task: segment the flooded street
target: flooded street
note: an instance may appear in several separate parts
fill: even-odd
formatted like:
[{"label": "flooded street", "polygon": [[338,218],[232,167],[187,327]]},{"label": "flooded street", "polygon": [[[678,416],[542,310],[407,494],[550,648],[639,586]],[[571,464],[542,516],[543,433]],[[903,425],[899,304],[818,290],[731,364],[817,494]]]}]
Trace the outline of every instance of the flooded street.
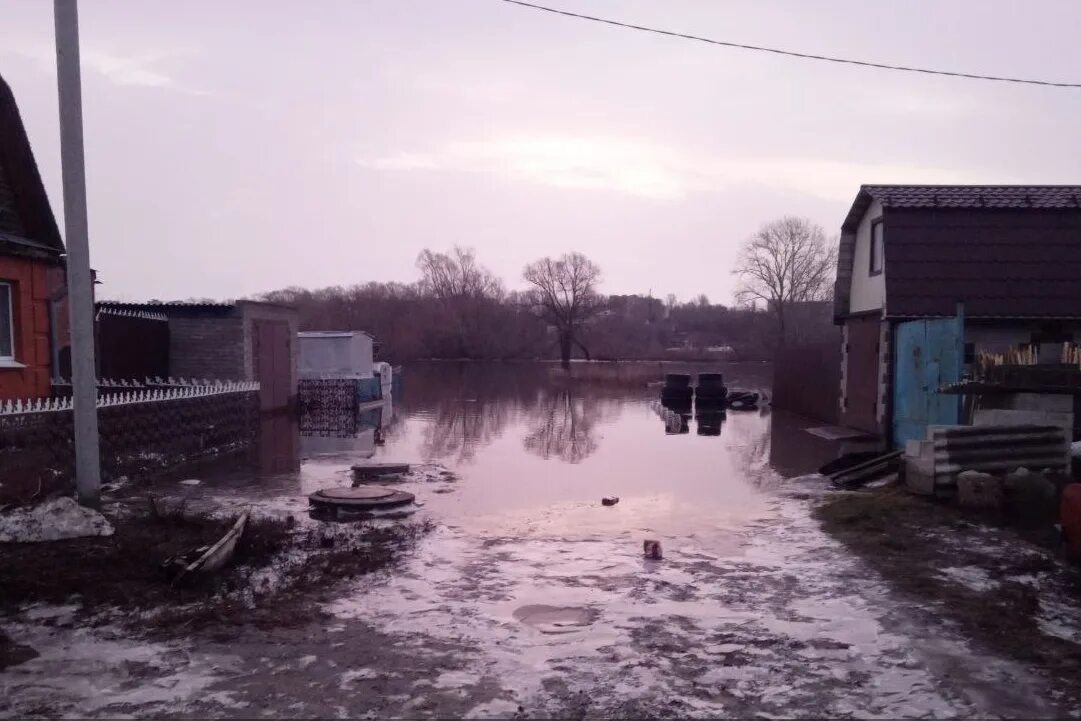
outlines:
[{"label": "flooded street", "polygon": [[[985,655],[969,646],[960,633],[917,606],[893,597],[873,571],[824,534],[808,513],[815,498],[826,490],[821,479],[805,476],[834,450],[803,431],[800,420],[763,410],[673,421],[656,402],[657,389],[638,384],[552,381],[548,364],[432,364],[406,366],[403,396],[371,426],[347,437],[296,437],[289,423],[265,426],[258,456],[262,474],[243,467],[204,476],[203,487],[170,486],[196,502],[251,503],[263,512],[304,514],[307,494],[327,485],[348,485],[350,464],[363,459],[417,463],[420,470],[395,487],[414,493],[420,505],[416,515],[435,524],[402,566],[341,587],[308,624],[286,629],[247,628],[236,638],[133,646],[89,632],[75,644],[28,622],[13,637],[44,652],[0,677],[14,713],[31,713],[46,697],[66,699],[54,711],[86,715],[147,714],[235,716],[547,716],[852,717],[1052,716],[1057,712],[1040,681],[1012,662]],[[96,642],[117,660],[92,680],[76,668],[77,649]],[[725,368],[730,387],[767,388],[769,367],[757,364]],[[646,560],[641,550],[645,539],[660,540],[663,560]],[[35,674],[83,682],[42,684]],[[612,507],[600,504],[604,495],[620,498]]]}]

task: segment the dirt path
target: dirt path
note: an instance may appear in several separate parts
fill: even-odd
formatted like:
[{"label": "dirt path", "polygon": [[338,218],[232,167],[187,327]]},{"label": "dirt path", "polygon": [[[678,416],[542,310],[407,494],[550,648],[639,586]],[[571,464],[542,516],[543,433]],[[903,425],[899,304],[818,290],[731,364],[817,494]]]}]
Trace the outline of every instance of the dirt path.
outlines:
[{"label": "dirt path", "polygon": [[41,655],[0,673],[0,714],[228,716],[494,716],[905,717],[1055,716],[1076,712],[1055,697],[1047,679],[1019,663],[971,644],[961,627],[892,592],[878,572],[821,531],[806,498],[777,497],[759,520],[704,534],[662,536],[666,559],[653,563],[641,559],[641,532],[567,533],[565,520],[583,509],[553,509],[539,516],[509,519],[480,533],[475,527],[441,527],[424,539],[413,558],[393,574],[370,576],[343,589],[309,625],[269,631],[248,628],[216,641],[213,632],[175,642],[142,644],[99,631],[64,628],[66,609],[36,609],[6,628],[11,638]]}]

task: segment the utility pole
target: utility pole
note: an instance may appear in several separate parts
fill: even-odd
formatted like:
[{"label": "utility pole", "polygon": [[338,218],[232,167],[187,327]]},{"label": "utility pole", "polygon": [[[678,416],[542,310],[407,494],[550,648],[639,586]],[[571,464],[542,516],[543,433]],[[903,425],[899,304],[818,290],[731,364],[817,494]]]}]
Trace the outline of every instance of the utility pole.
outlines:
[{"label": "utility pole", "polygon": [[100,467],[97,413],[97,395],[94,350],[93,291],[89,256],[81,92],[77,0],[54,0],[54,11],[63,189],[69,311],[70,315],[76,484],[79,502],[84,506],[97,507],[100,503]]}]

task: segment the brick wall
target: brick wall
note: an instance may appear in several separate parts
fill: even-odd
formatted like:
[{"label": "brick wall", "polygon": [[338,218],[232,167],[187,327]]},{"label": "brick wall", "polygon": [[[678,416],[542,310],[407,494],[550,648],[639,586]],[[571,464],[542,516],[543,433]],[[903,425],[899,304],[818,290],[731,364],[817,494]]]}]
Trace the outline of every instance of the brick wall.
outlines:
[{"label": "brick wall", "polygon": [[51,352],[49,326],[49,299],[51,266],[41,261],[20,257],[0,256],[0,280],[13,284],[14,355],[21,368],[0,368],[0,400],[10,400],[45,397],[49,396],[50,382]]},{"label": "brick wall", "polygon": [[175,377],[238,380],[249,380],[245,364],[245,336],[242,317],[182,317],[172,316],[169,320],[169,342],[170,374]]}]

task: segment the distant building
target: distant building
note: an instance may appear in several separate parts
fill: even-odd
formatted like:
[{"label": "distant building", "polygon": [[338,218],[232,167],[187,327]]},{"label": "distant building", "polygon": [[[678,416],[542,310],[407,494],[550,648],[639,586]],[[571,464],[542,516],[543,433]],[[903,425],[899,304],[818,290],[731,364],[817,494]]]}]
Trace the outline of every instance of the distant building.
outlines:
[{"label": "distant building", "polygon": [[958,380],[979,353],[1031,348],[1043,360],[1057,361],[1064,343],[1081,341],[1081,186],[906,186],[862,185],[842,226],[834,307],[835,322],[842,327],[840,423],[873,433],[897,445],[925,435],[928,424],[958,423],[958,398],[937,393],[939,386]]},{"label": "distant building", "polygon": [[[97,304],[99,315],[99,329],[103,330],[104,314],[133,313],[147,316],[144,330],[106,336],[99,331],[99,354],[101,367],[118,366],[117,357],[146,359],[146,366],[128,364],[129,374],[140,380],[144,375],[152,375],[161,362],[162,351],[148,347],[151,343],[168,344],[165,353],[169,375],[178,378],[258,381],[261,385],[260,404],[262,411],[289,407],[295,403],[298,377],[296,342],[298,315],[295,308],[278,304],[243,300],[230,303],[178,302],[150,303],[101,302]],[[153,327],[154,319],[164,317],[168,327],[164,337]]]},{"label": "distant building", "polygon": [[374,355],[374,342],[372,336],[363,331],[306,331],[298,334],[299,354],[299,374],[302,379],[365,379],[373,377]]},{"label": "distant building", "polygon": [[0,76],[0,400],[8,400],[45,397],[50,394],[50,378],[58,367],[61,338],[67,335],[66,285],[63,261],[64,246],[11,89]]}]

